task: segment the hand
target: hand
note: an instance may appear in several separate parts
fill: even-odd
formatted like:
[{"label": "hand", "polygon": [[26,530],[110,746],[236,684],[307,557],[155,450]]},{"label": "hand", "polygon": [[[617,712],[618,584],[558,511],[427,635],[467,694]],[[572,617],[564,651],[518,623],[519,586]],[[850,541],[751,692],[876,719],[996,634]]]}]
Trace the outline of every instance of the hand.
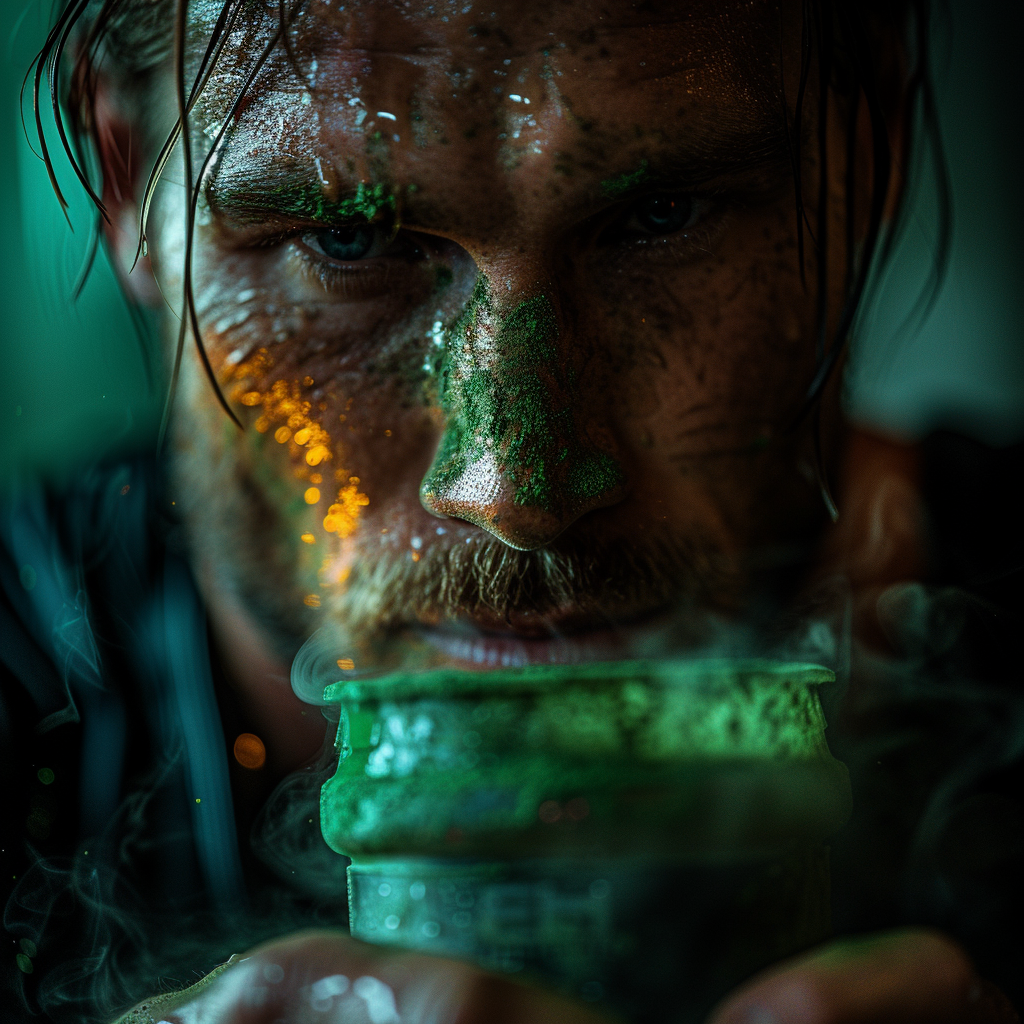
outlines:
[{"label": "hand", "polygon": [[309,931],[273,941],[229,963],[210,984],[204,981],[184,992],[143,1001],[117,1024],[164,1022],[171,1024],[609,1024],[594,1012],[539,989],[481,971],[464,964],[411,953],[393,951],[360,943],[338,932]]},{"label": "hand", "polygon": [[[227,968],[220,977],[185,992],[144,1002],[123,1020],[128,1024],[166,1021],[170,1024],[476,1024],[608,1024],[607,1020],[588,1009],[509,979],[487,974],[464,964],[365,945],[336,932],[304,932],[261,946]],[[1019,1020],[999,990],[978,979],[967,956],[951,940],[930,931],[908,930],[863,938],[838,941],[761,973],[728,997],[707,1024],[1014,1024]]]},{"label": "hand", "polygon": [[728,997],[710,1018],[707,1024],[1019,1024],[1019,1018],[999,990],[978,978],[966,953],[950,939],[932,931],[909,929],[860,938],[840,940],[760,973]]}]

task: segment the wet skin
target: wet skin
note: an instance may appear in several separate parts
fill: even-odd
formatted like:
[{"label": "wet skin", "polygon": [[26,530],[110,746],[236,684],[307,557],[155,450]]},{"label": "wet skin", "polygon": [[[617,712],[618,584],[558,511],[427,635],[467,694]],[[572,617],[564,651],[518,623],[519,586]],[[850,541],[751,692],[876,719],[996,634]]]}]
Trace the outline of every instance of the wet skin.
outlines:
[{"label": "wet skin", "polygon": [[[195,290],[203,336],[216,373],[246,428],[241,432],[223,416],[192,352],[186,355],[175,425],[176,498],[186,513],[207,597],[271,661],[283,667],[299,641],[328,616],[357,636],[408,623],[463,623],[531,638],[636,622],[685,597],[698,606],[737,609],[765,569],[789,569],[823,522],[822,502],[809,476],[810,432],[791,425],[813,374],[814,261],[803,286],[798,268],[791,164],[784,129],[781,67],[793,96],[800,40],[794,13],[766,4],[657,4],[641,18],[628,5],[497,5],[494,16],[449,11],[446,21],[387,4],[350,4],[342,14],[314,2],[292,27],[293,63],[278,51],[261,74],[204,179],[195,244]],[[192,118],[198,165],[274,19],[231,47]],[[179,291],[183,217],[181,187],[163,184],[150,227],[150,252],[164,294]],[[474,559],[541,580],[515,600],[496,594],[464,564]],[[835,395],[828,395],[823,416],[826,465],[834,455]],[[568,584],[554,591],[537,566],[559,565]],[[835,252],[832,305],[845,268]],[[438,594],[441,579],[466,578]]]},{"label": "wet skin", "polygon": [[[204,184],[195,244],[195,290],[203,336],[217,375],[245,430],[225,418],[191,349],[186,353],[173,431],[174,496],[186,522],[224,666],[253,729],[266,740],[270,775],[297,768],[319,748],[325,728],[289,691],[288,660],[305,635],[330,618],[356,638],[410,624],[468,623],[485,648],[522,636],[521,657],[546,660],[552,635],[631,631],[672,604],[744,614],[744,603],[766,578],[800,575],[826,516],[807,468],[813,461],[810,429],[790,429],[814,371],[814,272],[801,284],[783,95],[795,96],[799,48],[798,5],[692,2],[645,5],[642,20],[629,3],[493,3],[485,13],[349,2],[341,13],[313,0],[292,28],[297,69],[278,51],[256,82]],[[391,985],[405,1020],[430,1003],[438,1020],[594,1020],[589,1012],[455,964],[397,956],[322,934],[286,937],[254,953],[250,968],[272,961],[282,982],[262,1009],[244,999],[245,982],[217,982],[170,1020],[303,1019],[305,986],[319,978],[366,973]],[[805,1021],[1003,1020],[975,1010],[973,972],[963,952],[929,935],[907,934],[897,954],[880,938],[881,957],[836,970],[826,948],[751,984],[718,1010],[717,1021],[790,1016],[797,998]],[[272,9],[263,24],[232,43],[192,119],[196,150],[202,155],[276,17]],[[180,295],[183,195],[173,170],[160,190],[149,232],[153,272],[165,295]],[[843,544],[874,567],[881,517],[868,501]],[[843,431],[834,387],[823,400],[823,463],[830,472],[841,455]],[[844,273],[838,221],[827,289],[834,310]],[[832,141],[834,209],[842,198],[842,131]],[[114,244],[134,252],[130,230]]]}]

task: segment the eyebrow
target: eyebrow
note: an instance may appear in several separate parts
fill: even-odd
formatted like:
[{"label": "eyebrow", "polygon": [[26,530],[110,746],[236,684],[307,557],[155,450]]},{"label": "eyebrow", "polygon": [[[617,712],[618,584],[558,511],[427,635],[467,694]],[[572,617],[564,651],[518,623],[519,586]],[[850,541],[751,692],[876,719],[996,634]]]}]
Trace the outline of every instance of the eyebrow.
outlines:
[{"label": "eyebrow", "polygon": [[603,177],[600,183],[601,198],[617,201],[630,199],[659,187],[682,187],[698,191],[714,186],[725,187],[747,183],[754,177],[777,179],[781,174],[791,173],[795,142],[788,136],[782,115],[775,126],[766,122],[721,128],[708,138],[662,147],[650,156]]},{"label": "eyebrow", "polygon": [[[347,188],[340,182],[333,187],[325,177],[325,168],[317,158],[312,165],[292,160],[233,164],[219,169],[206,184],[203,192],[211,209],[241,224],[262,222],[269,213],[283,218],[323,223],[341,223],[358,219],[373,221],[394,215],[397,203],[393,191],[381,182],[370,183],[358,182]],[[334,168],[330,168],[331,178],[337,178]]]},{"label": "eyebrow", "polygon": [[[242,226],[264,223],[268,216],[321,224],[342,224],[355,219],[369,221],[394,217],[397,213],[396,191],[383,183],[346,182],[333,165],[289,159],[279,160],[254,159],[234,161],[217,169],[203,190],[210,208]],[[679,140],[674,144],[659,144],[656,150],[628,166],[609,167],[584,202],[624,202],[658,189],[681,188],[696,191],[749,184],[756,176],[776,182],[792,169],[793,149],[781,113],[775,124],[754,119],[719,127],[706,138]],[[578,167],[590,173],[600,173],[592,160],[577,159]],[[409,209],[408,226],[416,228],[414,211]]]}]

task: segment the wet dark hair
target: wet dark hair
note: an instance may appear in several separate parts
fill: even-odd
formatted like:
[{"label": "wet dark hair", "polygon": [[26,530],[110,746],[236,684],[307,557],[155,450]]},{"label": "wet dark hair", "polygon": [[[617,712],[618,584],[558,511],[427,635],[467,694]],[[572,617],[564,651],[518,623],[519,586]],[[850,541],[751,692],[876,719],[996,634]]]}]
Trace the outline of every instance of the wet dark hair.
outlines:
[{"label": "wet dark hair", "polygon": [[[784,101],[792,161],[800,268],[804,277],[806,240],[809,236],[816,268],[816,369],[792,426],[814,417],[816,438],[821,395],[843,354],[873,266],[889,257],[902,225],[902,203],[894,221],[886,225],[886,209],[897,166],[890,126],[899,120],[907,154],[915,147],[928,150],[938,191],[938,235],[932,272],[907,321],[920,317],[930,308],[944,276],[951,229],[950,199],[929,61],[930,0],[802,0],[802,39],[799,84],[791,113]],[[238,423],[218,385],[203,346],[191,285],[191,252],[200,187],[206,169],[263,65],[279,45],[292,57],[289,29],[306,0],[222,0],[199,64],[187,73],[185,38],[189,13],[189,0],[69,0],[34,62],[35,134],[58,201],[67,208],[44,137],[42,110],[47,106],[73,169],[103,219],[107,213],[87,170],[99,75],[109,76],[130,107],[140,108],[169,61],[174,67],[178,116],[168,136],[152,146],[157,152],[142,203],[139,252],[146,252],[145,226],[153,190],[179,139],[183,144],[185,184],[191,199],[187,213],[184,282],[186,315],[182,320],[167,403],[173,398],[186,330],[190,326],[210,381],[227,414]],[[197,175],[193,171],[188,120],[234,28],[246,17],[276,20],[268,42],[259,53]],[[837,96],[846,121],[845,257],[846,276],[842,306],[836,317],[828,307],[828,255],[828,94]],[[863,103],[871,126],[871,176],[866,235],[857,246],[859,141],[857,127]],[[805,121],[807,96],[815,95],[818,182],[804,182],[801,168],[804,140],[812,135]],[[817,463],[823,498],[834,518],[836,512],[823,474],[819,440]],[[813,204],[816,215],[813,231],[806,207]]]}]

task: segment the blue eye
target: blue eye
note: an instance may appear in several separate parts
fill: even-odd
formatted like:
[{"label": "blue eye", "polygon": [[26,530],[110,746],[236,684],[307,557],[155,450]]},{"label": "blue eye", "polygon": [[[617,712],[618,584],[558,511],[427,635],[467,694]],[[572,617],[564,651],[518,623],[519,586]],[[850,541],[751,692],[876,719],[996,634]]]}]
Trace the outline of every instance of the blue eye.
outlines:
[{"label": "blue eye", "polygon": [[302,237],[302,241],[313,250],[330,259],[342,262],[355,262],[366,258],[374,250],[378,232],[374,226],[367,224],[356,225],[318,230],[305,233]]},{"label": "blue eye", "polygon": [[630,225],[650,234],[661,236],[671,234],[684,229],[690,224],[694,211],[694,198],[687,194],[662,195],[648,196],[637,202],[631,212]]}]

